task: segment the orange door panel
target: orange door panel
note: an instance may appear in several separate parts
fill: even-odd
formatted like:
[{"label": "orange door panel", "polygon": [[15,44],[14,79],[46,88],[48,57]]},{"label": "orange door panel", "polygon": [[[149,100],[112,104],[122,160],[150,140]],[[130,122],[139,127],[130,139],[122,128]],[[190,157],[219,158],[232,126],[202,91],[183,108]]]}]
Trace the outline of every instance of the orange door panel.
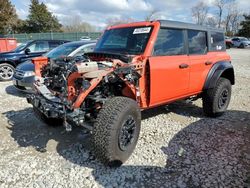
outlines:
[{"label": "orange door panel", "polygon": [[203,86],[208,72],[211,66],[212,66],[212,62],[211,62],[207,52],[208,47],[208,43],[207,32],[205,31],[193,30],[189,30],[187,31],[188,41],[189,60],[190,64],[190,82],[189,93],[197,93],[201,91],[202,91]]},{"label": "orange door panel", "polygon": [[181,55],[177,56],[158,56],[149,58],[150,70],[150,106],[158,105],[158,104],[169,101],[175,98],[180,97],[187,94],[189,85],[189,60],[187,55]]},{"label": "orange door panel", "polygon": [[203,91],[202,90],[210,70],[215,63],[221,61],[230,61],[230,57],[226,53],[222,51],[223,52],[209,52],[205,55],[191,55],[189,56],[190,66],[190,83],[191,83],[189,88],[190,88],[189,92],[192,93]]},{"label": "orange door panel", "polygon": [[212,62],[209,61],[208,55],[191,55],[189,56],[190,68],[190,80],[189,93],[191,93],[200,92],[202,89],[207,76],[208,72],[212,65]]}]

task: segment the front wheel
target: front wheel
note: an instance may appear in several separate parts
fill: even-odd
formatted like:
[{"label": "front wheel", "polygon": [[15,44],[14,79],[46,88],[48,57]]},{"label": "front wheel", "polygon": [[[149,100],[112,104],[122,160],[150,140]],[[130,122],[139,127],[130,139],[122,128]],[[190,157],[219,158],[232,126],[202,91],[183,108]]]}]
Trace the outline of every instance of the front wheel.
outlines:
[{"label": "front wheel", "polygon": [[0,81],[7,81],[11,80],[14,74],[15,68],[11,65],[7,63],[3,63],[1,64],[0,65]]},{"label": "front wheel", "polygon": [[203,110],[206,115],[210,117],[216,117],[222,115],[226,110],[228,106],[230,101],[232,88],[231,83],[228,79],[224,78],[219,78],[215,87],[211,89],[205,90],[202,97],[203,101]]},{"label": "front wheel", "polygon": [[104,164],[109,166],[116,167],[120,166],[127,160],[134,150],[138,140],[140,130],[141,120],[141,113],[139,108],[136,102],[130,98],[122,97],[115,97],[105,102],[105,103],[100,111],[94,124],[93,135],[94,151],[96,155]]}]

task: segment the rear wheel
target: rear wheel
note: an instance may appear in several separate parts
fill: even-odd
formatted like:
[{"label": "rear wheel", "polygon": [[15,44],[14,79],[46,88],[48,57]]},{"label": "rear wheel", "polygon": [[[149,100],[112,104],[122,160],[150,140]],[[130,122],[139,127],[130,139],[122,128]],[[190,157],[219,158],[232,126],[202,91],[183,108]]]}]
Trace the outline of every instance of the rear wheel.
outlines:
[{"label": "rear wheel", "polygon": [[7,81],[11,80],[14,74],[14,72],[15,68],[11,65],[7,63],[2,63],[4,64],[0,64],[0,81]]},{"label": "rear wheel", "polygon": [[127,160],[134,150],[138,140],[140,130],[141,118],[141,113],[139,108],[136,102],[130,98],[122,97],[115,97],[105,102],[103,107],[100,111],[94,125],[93,134],[94,151],[97,157],[106,165],[116,167],[121,165]]},{"label": "rear wheel", "polygon": [[226,110],[229,104],[231,96],[231,83],[228,79],[224,78],[219,78],[219,79],[215,87],[211,89],[205,90],[202,97],[203,101],[203,107],[204,113],[208,116],[212,117],[216,117],[222,115]]},{"label": "rear wheel", "polygon": [[35,107],[33,107],[34,112],[36,116],[37,117],[42,121],[48,125],[51,126],[58,126],[63,125],[63,119],[53,118],[49,118],[45,116],[41,111],[40,113],[40,110]]}]

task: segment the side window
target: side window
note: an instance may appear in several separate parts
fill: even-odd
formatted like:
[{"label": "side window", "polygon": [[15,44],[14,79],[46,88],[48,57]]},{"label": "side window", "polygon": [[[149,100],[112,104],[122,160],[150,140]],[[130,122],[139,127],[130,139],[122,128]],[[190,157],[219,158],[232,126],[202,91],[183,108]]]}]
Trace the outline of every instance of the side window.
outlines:
[{"label": "side window", "polygon": [[225,50],[225,45],[224,34],[219,32],[211,32],[211,50],[214,51],[220,51]]},{"label": "side window", "polygon": [[31,52],[42,52],[47,51],[49,50],[49,46],[47,41],[40,41],[36,42],[28,47],[29,48]]},{"label": "side window", "polygon": [[35,52],[36,43],[33,44],[28,47],[30,50],[30,52]]},{"label": "side window", "polygon": [[192,30],[188,30],[188,42],[189,54],[203,54],[207,53],[207,41],[206,32],[202,31]]},{"label": "side window", "polygon": [[64,44],[62,42],[52,41],[50,41],[49,44],[49,50],[53,49],[62,44]]},{"label": "side window", "polygon": [[154,47],[154,51],[153,55],[158,56],[166,56],[177,55],[181,55],[185,54],[184,41],[184,35],[183,30],[179,29],[173,29],[167,28],[169,29],[161,28],[158,34],[157,40]]}]

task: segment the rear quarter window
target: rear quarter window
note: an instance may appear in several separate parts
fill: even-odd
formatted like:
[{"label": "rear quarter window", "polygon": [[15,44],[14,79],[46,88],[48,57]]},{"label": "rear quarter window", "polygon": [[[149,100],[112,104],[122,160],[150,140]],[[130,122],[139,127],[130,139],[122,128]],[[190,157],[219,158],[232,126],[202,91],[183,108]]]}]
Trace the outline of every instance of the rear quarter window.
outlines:
[{"label": "rear quarter window", "polygon": [[225,45],[224,34],[219,32],[211,32],[211,51],[224,51],[225,49]]}]

